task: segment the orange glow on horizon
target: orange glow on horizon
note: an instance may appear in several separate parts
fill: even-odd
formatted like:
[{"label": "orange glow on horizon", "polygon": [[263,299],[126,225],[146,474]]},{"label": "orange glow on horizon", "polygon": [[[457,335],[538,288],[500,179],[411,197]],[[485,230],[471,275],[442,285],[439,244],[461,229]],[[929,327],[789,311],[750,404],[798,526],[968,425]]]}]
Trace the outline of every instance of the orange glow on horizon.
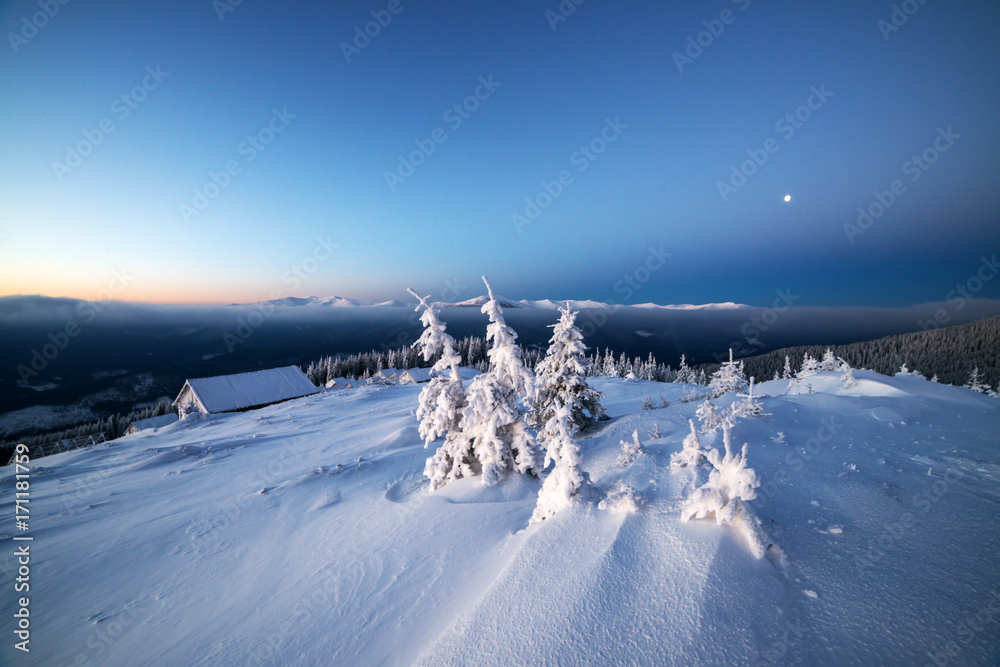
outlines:
[{"label": "orange glow on horizon", "polygon": [[[160,305],[220,305],[254,303],[275,298],[266,292],[255,293],[249,292],[242,293],[223,290],[209,292],[204,290],[193,292],[184,292],[174,289],[130,289],[120,295],[111,295],[109,300],[126,303],[142,303]],[[70,290],[53,289],[47,290],[40,289],[28,290],[3,290],[0,297],[11,296],[41,296],[55,298],[68,298],[89,301],[98,301],[107,297],[107,292],[100,289],[86,289],[78,288]],[[301,295],[282,294],[279,298],[286,296],[307,296]]]}]

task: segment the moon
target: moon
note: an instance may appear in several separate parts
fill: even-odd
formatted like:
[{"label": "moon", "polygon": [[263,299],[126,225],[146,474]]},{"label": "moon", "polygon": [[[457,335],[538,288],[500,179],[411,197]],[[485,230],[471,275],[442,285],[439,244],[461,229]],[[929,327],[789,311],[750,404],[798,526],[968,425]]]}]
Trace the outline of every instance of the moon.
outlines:
[{"label": "moon", "polygon": [[787,203],[791,201],[792,198],[791,195],[786,194],[784,197],[784,201]]}]

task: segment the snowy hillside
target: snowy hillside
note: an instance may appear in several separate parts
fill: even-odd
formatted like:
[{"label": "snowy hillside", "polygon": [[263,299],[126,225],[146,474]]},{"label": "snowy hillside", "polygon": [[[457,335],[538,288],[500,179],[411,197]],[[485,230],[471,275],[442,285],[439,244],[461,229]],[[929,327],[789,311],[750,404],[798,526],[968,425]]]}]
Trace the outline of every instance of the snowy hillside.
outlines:
[{"label": "snowy hillside", "polygon": [[[40,459],[32,472],[31,665],[154,665],[783,664],[869,665],[994,664],[1000,659],[1000,434],[1000,401],[959,388],[856,370],[857,386],[843,390],[838,372],[810,377],[811,393],[784,397],[787,380],[757,385],[766,415],[739,420],[732,434],[736,448],[748,442],[748,460],[762,481],[751,507],[785,555],[757,560],[737,533],[712,521],[680,522],[681,503],[707,475],[702,469],[670,471],[670,455],[679,451],[698,402],[677,402],[686,386],[592,378],[611,419],[581,436],[582,466],[596,489],[593,499],[529,528],[541,481],[515,474],[488,488],[472,477],[431,492],[422,473],[427,455],[416,430],[417,386],[372,386],[321,394],[248,413],[191,419],[100,446]],[[630,465],[619,467],[620,441],[628,439],[638,429],[644,450]],[[13,469],[2,469],[2,513],[13,516]],[[0,598],[5,636],[11,637],[14,597]],[[646,397],[671,401],[667,408],[642,410]],[[3,577],[11,578],[12,547],[1,555]],[[9,665],[15,651],[7,640],[0,650]],[[721,440],[702,435],[704,445],[721,448]],[[14,525],[8,521],[2,536],[9,546]],[[663,437],[649,439],[655,423]]]}]

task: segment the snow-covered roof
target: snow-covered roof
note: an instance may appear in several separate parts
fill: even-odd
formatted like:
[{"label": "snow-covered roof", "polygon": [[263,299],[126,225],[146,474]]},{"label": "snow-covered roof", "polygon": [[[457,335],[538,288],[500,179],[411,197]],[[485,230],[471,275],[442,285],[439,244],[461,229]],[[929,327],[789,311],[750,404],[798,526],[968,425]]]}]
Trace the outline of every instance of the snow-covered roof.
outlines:
[{"label": "snow-covered roof", "polygon": [[175,403],[179,400],[188,386],[206,411],[212,413],[232,411],[258,407],[317,393],[319,391],[297,365],[246,373],[187,380]]},{"label": "snow-covered roof", "polygon": [[402,373],[402,369],[390,368],[386,368],[378,371],[375,375],[377,377],[383,377],[388,378],[395,374],[397,377]]},{"label": "snow-covered roof", "polygon": [[426,368],[412,368],[402,372],[399,377],[405,380],[407,379],[416,383],[428,382],[431,378],[430,369]]},{"label": "snow-covered roof", "polygon": [[359,381],[348,379],[344,377],[338,377],[327,380],[326,387],[330,388],[334,387],[341,388],[359,386]]},{"label": "snow-covered roof", "polygon": [[141,420],[133,421],[129,427],[136,431],[140,431],[165,426],[178,421],[178,416],[175,412],[166,414]]}]

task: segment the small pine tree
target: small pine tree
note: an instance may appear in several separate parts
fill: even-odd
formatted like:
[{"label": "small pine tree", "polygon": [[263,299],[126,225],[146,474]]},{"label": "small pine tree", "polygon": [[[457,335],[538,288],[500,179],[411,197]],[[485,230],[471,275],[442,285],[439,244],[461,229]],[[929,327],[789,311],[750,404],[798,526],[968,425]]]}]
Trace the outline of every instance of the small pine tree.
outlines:
[{"label": "small pine tree", "polygon": [[976,366],[970,374],[969,378],[964,387],[979,393],[986,393],[989,386],[982,383],[978,366]]},{"label": "small pine tree", "polygon": [[659,439],[663,437],[661,432],[658,426],[658,423],[654,422],[654,424],[650,432],[648,437],[651,439]]},{"label": "small pine tree", "polygon": [[718,370],[712,376],[709,386],[715,396],[720,396],[726,393],[741,391],[747,387],[747,381],[742,369],[742,361],[738,364],[734,362],[732,349],[730,348],[730,358],[728,362],[723,362]]},{"label": "small pine tree", "polygon": [[421,320],[425,326],[423,334],[412,346],[418,347],[426,362],[438,355],[438,360],[431,369],[431,379],[421,392],[416,416],[419,421],[419,435],[424,439],[425,448],[434,440],[445,435],[445,443],[426,461],[424,473],[430,480],[433,491],[448,482],[474,474],[474,459],[469,438],[462,433],[461,426],[462,412],[466,406],[465,393],[460,372],[461,357],[455,352],[455,341],[445,330],[445,326],[438,317],[437,309],[428,303],[428,297],[421,297],[410,288],[410,293],[420,301],[416,311],[423,309]]},{"label": "small pine tree", "polygon": [[682,354],[679,367],[675,381],[678,383],[687,384],[697,384],[697,377],[695,373],[687,364],[685,355]]},{"label": "small pine tree", "polygon": [[726,420],[726,416],[720,411],[716,405],[706,398],[704,402],[700,404],[696,412],[697,418],[702,422],[702,433],[711,433],[721,427]]},{"label": "small pine tree", "polygon": [[803,361],[803,363],[800,370],[797,375],[797,378],[801,380],[805,378],[816,374],[819,370],[819,362],[806,352]]},{"label": "small pine tree", "polygon": [[471,440],[474,453],[480,464],[485,485],[496,484],[507,470],[525,474],[534,474],[539,465],[536,443],[528,431],[518,405],[520,398],[530,401],[535,398],[535,379],[530,370],[525,367],[516,341],[517,335],[505,322],[502,310],[488,280],[483,276],[490,297],[481,308],[491,321],[487,328],[487,340],[493,344],[488,353],[490,368],[473,379],[466,393],[467,405],[463,411],[460,428]]},{"label": "small pine tree", "polygon": [[713,468],[706,483],[694,491],[685,501],[680,520],[687,522],[693,518],[698,519],[713,515],[717,524],[729,524],[742,532],[753,555],[759,559],[764,557],[768,549],[773,543],[761,526],[759,521],[744,503],[756,497],[756,490],[760,485],[760,478],[753,469],[747,467],[747,444],[743,445],[741,455],[734,455],[731,449],[730,434],[731,426],[727,423],[723,428],[724,456],[714,449],[707,453],[708,460]]},{"label": "small pine tree", "polygon": [[823,371],[835,371],[838,367],[838,362],[830,348],[827,348],[818,366],[818,370]]},{"label": "small pine tree", "polygon": [[790,363],[790,359],[787,354],[785,357],[784,367],[782,375],[782,379],[792,379],[792,372]]},{"label": "small pine tree", "polygon": [[730,421],[739,418],[751,416],[759,416],[764,414],[762,405],[755,397],[753,392],[754,386],[754,378],[751,377],[747,394],[738,394],[743,400],[734,401],[730,408]]},{"label": "small pine tree", "polygon": [[567,307],[560,309],[560,320],[553,326],[554,330],[546,356],[537,366],[537,396],[529,402],[531,410],[529,415],[532,425],[540,427],[544,430],[554,415],[556,405],[565,406],[570,412],[569,427],[574,434],[605,416],[605,412],[600,402],[604,395],[589,386],[585,378],[587,367],[582,334],[575,323],[577,314]]},{"label": "small pine tree", "polygon": [[635,460],[643,451],[639,437],[638,430],[633,430],[632,441],[622,440],[620,442],[622,449],[618,456],[617,463],[619,467],[626,467],[635,461]]},{"label": "small pine tree", "polygon": [[858,383],[853,373],[853,369],[845,363],[842,368],[842,373],[841,382],[843,388],[848,389],[855,387]]},{"label": "small pine tree", "polygon": [[553,407],[553,415],[543,430],[547,435],[544,441],[546,451],[544,463],[545,468],[551,463],[555,465],[545,480],[539,493],[536,506],[529,523],[537,523],[553,516],[570,505],[585,481],[584,476],[580,468],[581,461],[579,447],[574,440],[572,422],[573,416],[570,408],[559,403],[558,398]]},{"label": "small pine tree", "polygon": [[690,433],[684,438],[682,450],[671,455],[670,464],[671,470],[678,470],[685,467],[694,467],[707,462],[707,453],[703,448],[697,434],[694,420],[689,419]]}]

